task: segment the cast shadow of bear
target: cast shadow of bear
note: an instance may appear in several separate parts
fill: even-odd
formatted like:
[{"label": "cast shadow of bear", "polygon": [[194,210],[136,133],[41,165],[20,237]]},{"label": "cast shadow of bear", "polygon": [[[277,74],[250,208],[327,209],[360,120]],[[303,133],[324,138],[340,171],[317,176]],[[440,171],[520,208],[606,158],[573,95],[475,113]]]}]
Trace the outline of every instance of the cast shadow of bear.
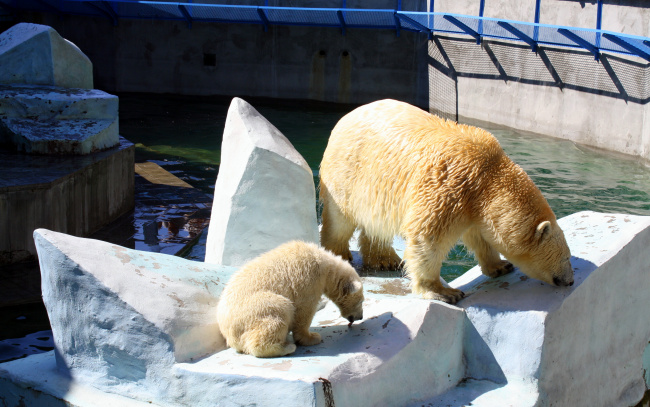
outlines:
[{"label": "cast shadow of bear", "polygon": [[296,352],[285,357],[304,357],[337,356],[342,354],[365,353],[375,356],[383,360],[387,360],[391,358],[412,341],[410,329],[390,312],[385,313],[371,317],[355,323],[350,327],[346,324],[340,325],[312,326],[310,331],[319,333],[322,338],[322,343],[312,346],[298,346]]}]

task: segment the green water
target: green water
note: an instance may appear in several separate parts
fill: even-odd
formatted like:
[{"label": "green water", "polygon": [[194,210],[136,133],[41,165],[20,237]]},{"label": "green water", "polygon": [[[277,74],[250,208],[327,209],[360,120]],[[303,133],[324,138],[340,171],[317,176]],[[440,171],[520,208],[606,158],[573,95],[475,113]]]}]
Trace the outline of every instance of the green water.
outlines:
[{"label": "green water", "polygon": [[[543,137],[520,134],[509,130],[488,129],[498,138],[504,149],[513,160],[524,168],[544,194],[558,218],[583,210],[644,215],[650,215],[650,169],[633,160],[578,146],[571,142]],[[222,134],[230,98],[217,98],[122,94],[120,98],[120,134],[136,144],[136,162],[154,160],[166,169],[208,194],[212,194],[218,170]],[[305,158],[313,170],[317,170],[331,130],[338,120],[354,107],[302,101],[282,101],[267,99],[245,99],[285,135]],[[441,273],[448,280],[455,278],[476,264],[472,256],[460,244],[452,251]],[[202,238],[187,257],[201,262],[204,257],[206,232]]]}]

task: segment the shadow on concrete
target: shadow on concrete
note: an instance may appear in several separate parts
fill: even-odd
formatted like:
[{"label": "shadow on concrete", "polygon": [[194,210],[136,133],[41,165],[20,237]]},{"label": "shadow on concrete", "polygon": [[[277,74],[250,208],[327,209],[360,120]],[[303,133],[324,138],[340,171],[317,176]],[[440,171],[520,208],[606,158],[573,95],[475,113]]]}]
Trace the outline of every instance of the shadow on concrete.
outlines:
[{"label": "shadow on concrete", "polygon": [[[429,66],[456,84],[459,77],[518,82],[527,84],[568,89],[620,99],[630,103],[645,104],[650,103],[650,89],[645,85],[650,77],[650,63],[641,63],[610,54],[601,53],[600,62],[594,61],[594,56],[590,52],[573,49],[565,49],[540,46],[534,54],[528,46],[501,41],[484,39],[481,46],[477,46],[475,40],[438,35],[433,38],[429,54]],[[448,94],[437,96],[444,100],[457,100],[457,95]],[[447,85],[447,93],[453,92],[452,87]],[[518,68],[512,61],[517,61]],[[569,59],[572,63],[566,64]]]},{"label": "shadow on concrete", "polygon": [[516,268],[513,272],[497,278],[489,278],[481,274],[470,282],[455,287],[464,291],[466,296],[456,305],[466,309],[473,308],[482,310],[489,313],[524,312],[532,311],[549,312],[560,306],[567,297],[571,295],[597,267],[593,262],[573,255],[571,262],[574,269],[574,286],[557,287],[525,275]]},{"label": "shadow on concrete", "polygon": [[398,353],[413,340],[408,327],[398,319],[394,317],[392,313],[388,312],[357,322],[350,327],[346,325],[339,325],[316,327],[312,327],[310,331],[319,333],[322,337],[322,342],[314,346],[298,346],[296,352],[286,357],[304,357],[333,356],[352,353],[363,353],[370,354],[384,361],[389,359]]}]

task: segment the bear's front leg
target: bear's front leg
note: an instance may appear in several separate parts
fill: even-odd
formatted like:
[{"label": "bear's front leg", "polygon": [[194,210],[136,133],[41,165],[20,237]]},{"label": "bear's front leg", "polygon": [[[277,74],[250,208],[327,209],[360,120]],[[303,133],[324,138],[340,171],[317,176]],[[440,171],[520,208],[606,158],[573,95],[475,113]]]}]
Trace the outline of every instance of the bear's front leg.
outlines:
[{"label": "bear's front leg", "polygon": [[510,262],[501,259],[499,252],[492,247],[482,236],[478,227],[472,227],[463,234],[462,240],[469,250],[473,252],[481,268],[482,273],[488,277],[495,278],[509,273],[513,271],[514,267]]},{"label": "bear's front leg", "polygon": [[318,344],[321,342],[321,335],[315,332],[310,332],[309,330],[316,308],[307,310],[302,307],[301,308],[297,307],[296,314],[294,318],[294,324],[292,330],[295,343],[304,346],[310,346]]},{"label": "bear's front leg", "polygon": [[393,248],[390,241],[387,242],[379,239],[370,237],[366,234],[365,229],[362,229],[359,238],[359,245],[364,267],[376,270],[400,270],[402,261]]},{"label": "bear's front leg", "polygon": [[323,204],[322,219],[322,226],[320,234],[320,242],[322,247],[347,261],[353,261],[351,252],[349,248],[349,242],[357,226],[343,214],[331,195],[330,195],[321,179],[321,185],[320,198]]},{"label": "bear's front leg", "polygon": [[447,303],[454,304],[461,300],[465,295],[462,291],[445,285],[441,282],[440,271],[442,262],[451,246],[440,248],[444,245],[435,245],[427,240],[420,238],[408,239],[405,252],[405,264],[407,273],[411,280],[412,290],[414,293],[422,295],[424,299],[430,299],[439,300]]}]

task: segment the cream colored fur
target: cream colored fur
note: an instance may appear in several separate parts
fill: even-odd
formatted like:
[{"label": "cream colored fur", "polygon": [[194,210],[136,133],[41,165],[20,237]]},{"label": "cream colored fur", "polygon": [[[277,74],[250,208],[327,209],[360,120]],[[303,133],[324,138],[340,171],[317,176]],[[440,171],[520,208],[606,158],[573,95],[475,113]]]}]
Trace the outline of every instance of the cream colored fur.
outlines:
[{"label": "cream colored fur", "polygon": [[218,323],[228,345],[239,352],[261,357],[282,356],[296,351],[296,346],[287,335],[292,332],[296,344],[308,346],[321,343],[320,334],[308,331],[323,293],[339,307],[341,314],[351,322],[362,319],[363,286],[359,277],[349,263],[311,243],[291,241],[259,256],[243,266],[229,281],[220,298],[217,311]]},{"label": "cream colored fur", "polygon": [[512,270],[512,264],[500,259],[499,252],[530,276],[552,284],[563,285],[573,284],[573,271],[570,264],[570,252],[554,214],[539,190],[523,170],[509,159],[493,136],[482,129],[447,121],[408,104],[392,100],[383,100],[359,107],[342,118],[333,130],[320,167],[320,198],[323,204],[322,246],[345,259],[351,260],[348,242],[355,229],[361,228],[360,249],[365,265],[374,268],[395,268],[402,262],[391,247],[393,236],[400,234],[406,239],[405,266],[415,292],[426,297],[454,303],[465,295],[460,291],[443,285],[440,278],[440,268],[450,249],[462,237],[464,242],[475,254],[484,274],[495,278]]}]

